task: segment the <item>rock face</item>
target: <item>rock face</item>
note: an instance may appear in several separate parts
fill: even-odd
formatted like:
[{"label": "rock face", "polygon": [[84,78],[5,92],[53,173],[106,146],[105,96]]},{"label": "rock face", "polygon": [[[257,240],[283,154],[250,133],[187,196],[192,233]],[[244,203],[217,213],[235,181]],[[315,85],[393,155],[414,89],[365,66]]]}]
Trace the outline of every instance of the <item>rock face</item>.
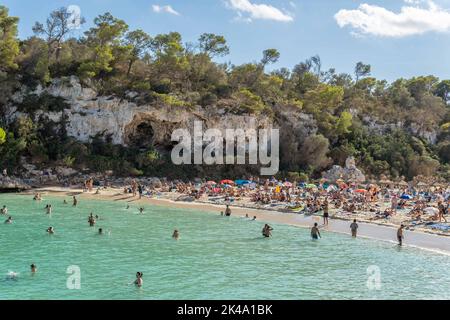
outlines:
[{"label": "rock face", "polygon": [[26,190],[30,189],[30,186],[20,179],[18,178],[6,176],[1,176],[0,179],[0,190],[3,191],[9,191]]},{"label": "rock face", "polygon": [[323,173],[323,178],[324,178],[331,182],[335,182],[340,179],[345,181],[358,182],[362,182],[366,181],[365,174],[364,176],[363,172],[356,167],[355,158],[351,157],[346,160],[346,164],[345,169],[337,165],[333,166],[328,172]]},{"label": "rock face", "polygon": [[[46,93],[56,97],[62,97],[70,107],[62,112],[45,112],[45,114],[52,121],[59,122],[63,116],[67,118],[66,127],[68,135],[73,137],[82,142],[87,142],[94,136],[98,134],[110,135],[113,143],[127,146],[146,147],[153,145],[158,149],[171,148],[171,133],[176,129],[187,129],[192,132],[195,121],[203,121],[203,130],[210,128],[220,129],[224,135],[226,129],[256,129],[272,127],[272,119],[266,116],[252,116],[227,113],[224,108],[214,107],[205,107],[197,106],[192,108],[153,104],[138,105],[131,101],[111,96],[98,96],[94,90],[89,88],[83,88],[76,77],[67,78],[54,80],[47,88],[39,87],[31,93],[25,89],[15,95],[10,110],[10,119],[12,120],[22,115],[13,105],[19,103],[27,93],[39,94]],[[37,119],[44,111],[38,111],[34,114]],[[131,93],[126,96],[132,101],[134,95]]]}]

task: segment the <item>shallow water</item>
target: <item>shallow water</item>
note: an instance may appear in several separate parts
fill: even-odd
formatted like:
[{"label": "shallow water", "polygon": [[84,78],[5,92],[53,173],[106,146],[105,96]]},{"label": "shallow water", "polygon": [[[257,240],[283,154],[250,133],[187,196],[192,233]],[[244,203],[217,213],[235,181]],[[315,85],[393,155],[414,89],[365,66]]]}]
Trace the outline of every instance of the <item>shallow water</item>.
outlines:
[{"label": "shallow water", "polygon": [[[64,204],[62,197],[48,198],[41,202],[34,202],[30,196],[16,195],[0,195],[0,206],[7,205],[14,222],[11,226],[0,223],[0,299],[450,299],[450,280],[447,269],[450,264],[450,257],[408,247],[400,248],[391,243],[362,239],[353,239],[341,234],[324,233],[322,241],[312,242],[309,238],[309,230],[282,225],[274,225],[274,238],[264,239],[260,236],[264,222],[253,222],[239,217],[225,218],[215,214],[183,209],[146,206],[144,215],[138,215],[138,206],[133,203],[127,211],[125,202],[81,200],[77,208]],[[81,289],[69,290],[66,282],[73,283],[66,269],[70,266],[79,266],[81,275]],[[144,272],[144,287],[140,289],[131,284],[137,271]],[[91,229],[86,221],[91,211],[102,219]],[[43,207],[50,202],[54,207],[52,216],[46,215]],[[177,228],[181,234],[179,242],[171,239],[172,231]],[[31,275],[29,267],[32,262],[38,266],[38,274]],[[368,275],[367,269],[380,271],[380,283],[375,275]],[[7,279],[9,271],[20,273],[15,280]],[[52,225],[57,233],[52,236],[46,234],[46,229]],[[112,233],[101,236],[97,234],[98,227]]]}]

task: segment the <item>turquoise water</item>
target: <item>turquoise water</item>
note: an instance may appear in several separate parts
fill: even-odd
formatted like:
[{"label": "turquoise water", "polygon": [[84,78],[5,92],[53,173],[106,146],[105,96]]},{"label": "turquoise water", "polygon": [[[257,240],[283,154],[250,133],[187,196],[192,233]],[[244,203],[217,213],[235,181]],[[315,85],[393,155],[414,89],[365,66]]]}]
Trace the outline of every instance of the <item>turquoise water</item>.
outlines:
[{"label": "turquoise water", "polygon": [[[11,225],[0,223],[0,299],[424,299],[450,299],[450,279],[448,275],[450,257],[412,248],[400,248],[390,243],[359,239],[355,240],[344,235],[325,233],[319,242],[311,242],[308,230],[281,225],[274,225],[275,230],[273,239],[264,239],[260,236],[263,222],[252,222],[239,217],[225,218],[213,213],[197,212],[193,210],[146,206],[145,215],[138,215],[138,206],[133,203],[127,211],[125,202],[81,200],[77,208],[62,204],[63,198],[47,198],[40,203],[32,201],[31,196],[13,195],[0,195],[0,206],[6,205],[15,222]],[[77,265],[81,273],[81,289],[72,291],[67,288],[67,267]],[[377,265],[380,271],[381,287],[377,290],[368,290],[367,267]],[[140,289],[131,284],[137,271],[144,272],[144,287]],[[91,211],[99,215],[101,219],[95,228],[90,228],[87,222],[88,215]],[[48,202],[54,206],[52,217],[46,215],[43,208]],[[170,238],[175,227],[180,230],[181,237],[178,242]],[[29,267],[32,262],[38,266],[38,274],[31,275]],[[112,230],[110,235],[97,236],[97,229]],[[18,279],[10,280],[7,276],[9,271],[19,272]],[[56,234],[51,236],[46,233],[48,226],[54,226]]]}]

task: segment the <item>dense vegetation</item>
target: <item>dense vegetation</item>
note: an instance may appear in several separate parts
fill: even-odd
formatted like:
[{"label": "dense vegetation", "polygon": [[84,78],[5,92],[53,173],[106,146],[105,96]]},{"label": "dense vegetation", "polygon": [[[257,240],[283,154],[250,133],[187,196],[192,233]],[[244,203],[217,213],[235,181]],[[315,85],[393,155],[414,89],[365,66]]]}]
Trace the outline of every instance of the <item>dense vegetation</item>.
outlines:
[{"label": "dense vegetation", "polygon": [[[85,84],[95,88],[99,93],[124,97],[126,92],[135,90],[145,101],[161,101],[167,104],[188,108],[194,105],[227,107],[229,112],[240,114],[264,114],[278,119],[277,108],[284,105],[314,117],[319,128],[318,133],[301,140],[294,134],[283,139],[282,151],[282,166],[283,174],[317,176],[324,169],[334,163],[342,164],[348,155],[353,155],[365,171],[374,177],[382,174],[410,179],[419,174],[450,177],[450,80],[441,80],[433,76],[400,79],[391,83],[371,77],[371,66],[360,62],[355,66],[354,74],[336,73],[335,69],[323,70],[319,55],[297,64],[292,71],[284,68],[267,73],[266,67],[279,59],[280,53],[275,49],[264,50],[260,61],[241,65],[219,64],[214,59],[229,53],[226,39],[219,35],[204,33],[196,43],[183,44],[180,33],[149,35],[142,30],[130,30],[126,23],[108,13],[98,16],[81,38],[71,38],[70,13],[64,8],[53,11],[44,23],[37,22],[33,29],[35,36],[22,40],[17,38],[18,18],[9,16],[7,8],[0,6],[0,128],[0,165],[18,171],[21,159],[44,165],[59,164],[81,168],[88,167],[93,170],[113,170],[118,174],[182,174],[186,176],[207,175],[212,172],[239,176],[244,169],[226,167],[216,170],[194,167],[172,169],[165,156],[151,149],[145,151],[112,145],[108,137],[97,136],[88,144],[79,143],[66,135],[64,121],[55,124],[43,115],[35,117],[35,110],[62,111],[65,107],[64,101],[48,96],[28,96],[18,108],[30,116],[20,118],[13,123],[7,123],[7,103],[12,94],[23,86],[32,87],[48,84],[52,79],[76,74]],[[385,130],[383,135],[370,134],[362,119],[374,119],[383,124],[401,124],[400,128]],[[436,143],[431,144],[406,130],[413,127],[439,132]]]}]

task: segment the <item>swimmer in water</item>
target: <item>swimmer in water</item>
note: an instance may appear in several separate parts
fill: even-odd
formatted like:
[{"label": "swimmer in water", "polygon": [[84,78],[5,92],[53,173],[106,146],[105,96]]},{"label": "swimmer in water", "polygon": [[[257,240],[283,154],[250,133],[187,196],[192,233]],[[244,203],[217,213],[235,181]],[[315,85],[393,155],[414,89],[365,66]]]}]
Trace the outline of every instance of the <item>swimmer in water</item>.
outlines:
[{"label": "swimmer in water", "polygon": [[68,204],[66,200],[64,198],[63,204],[67,205]]},{"label": "swimmer in water", "polygon": [[258,219],[256,218],[258,217],[254,216],[252,221],[256,221]]},{"label": "swimmer in water", "polygon": [[143,214],[144,210],[144,209],[142,206],[139,210],[140,214]]},{"label": "swimmer in water", "polygon": [[174,230],[174,232],[172,236],[173,239],[178,240],[179,240],[180,235],[178,230]]},{"label": "swimmer in water", "polygon": [[224,212],[222,210],[221,214],[222,218],[224,216]]},{"label": "swimmer in water", "polygon": [[54,228],[52,227],[50,227],[46,230],[48,234],[52,235],[56,232],[54,232]]},{"label": "swimmer in water", "polygon": [[50,204],[46,206],[46,212],[48,215],[52,214],[52,204],[51,206]]},{"label": "swimmer in water", "polygon": [[7,207],[4,205],[2,209],[0,210],[0,214],[3,215],[7,215],[8,211]]},{"label": "swimmer in water", "polygon": [[99,235],[103,235],[103,229],[101,228],[99,228],[98,233]]},{"label": "swimmer in water", "polygon": [[311,236],[313,240],[319,240],[317,239],[321,238],[320,232],[318,226],[318,225],[319,224],[315,223],[313,228],[311,230]]},{"label": "swimmer in water", "polygon": [[37,272],[37,266],[35,264],[31,264],[30,269],[31,267],[31,273],[34,274]]},{"label": "swimmer in water", "polygon": [[134,283],[137,287],[142,287],[143,285],[143,281],[142,276],[143,278],[143,273],[141,272],[137,272],[136,275],[136,279]]},{"label": "swimmer in water", "polygon": [[11,216],[9,217],[8,218],[5,222],[5,224],[12,224],[13,222],[13,220]]},{"label": "swimmer in water", "polygon": [[273,228],[271,227],[267,224],[266,224],[263,229],[262,231],[262,235],[267,238],[270,238],[272,236],[271,231],[273,231]]},{"label": "swimmer in water", "polygon": [[126,208],[128,210],[130,207],[128,204]]},{"label": "swimmer in water", "polygon": [[73,207],[76,207],[78,202],[75,196],[73,196]]},{"label": "swimmer in water", "polygon": [[88,222],[90,226],[90,227],[94,227],[96,222],[96,221],[94,217],[92,212],[88,218]]}]

